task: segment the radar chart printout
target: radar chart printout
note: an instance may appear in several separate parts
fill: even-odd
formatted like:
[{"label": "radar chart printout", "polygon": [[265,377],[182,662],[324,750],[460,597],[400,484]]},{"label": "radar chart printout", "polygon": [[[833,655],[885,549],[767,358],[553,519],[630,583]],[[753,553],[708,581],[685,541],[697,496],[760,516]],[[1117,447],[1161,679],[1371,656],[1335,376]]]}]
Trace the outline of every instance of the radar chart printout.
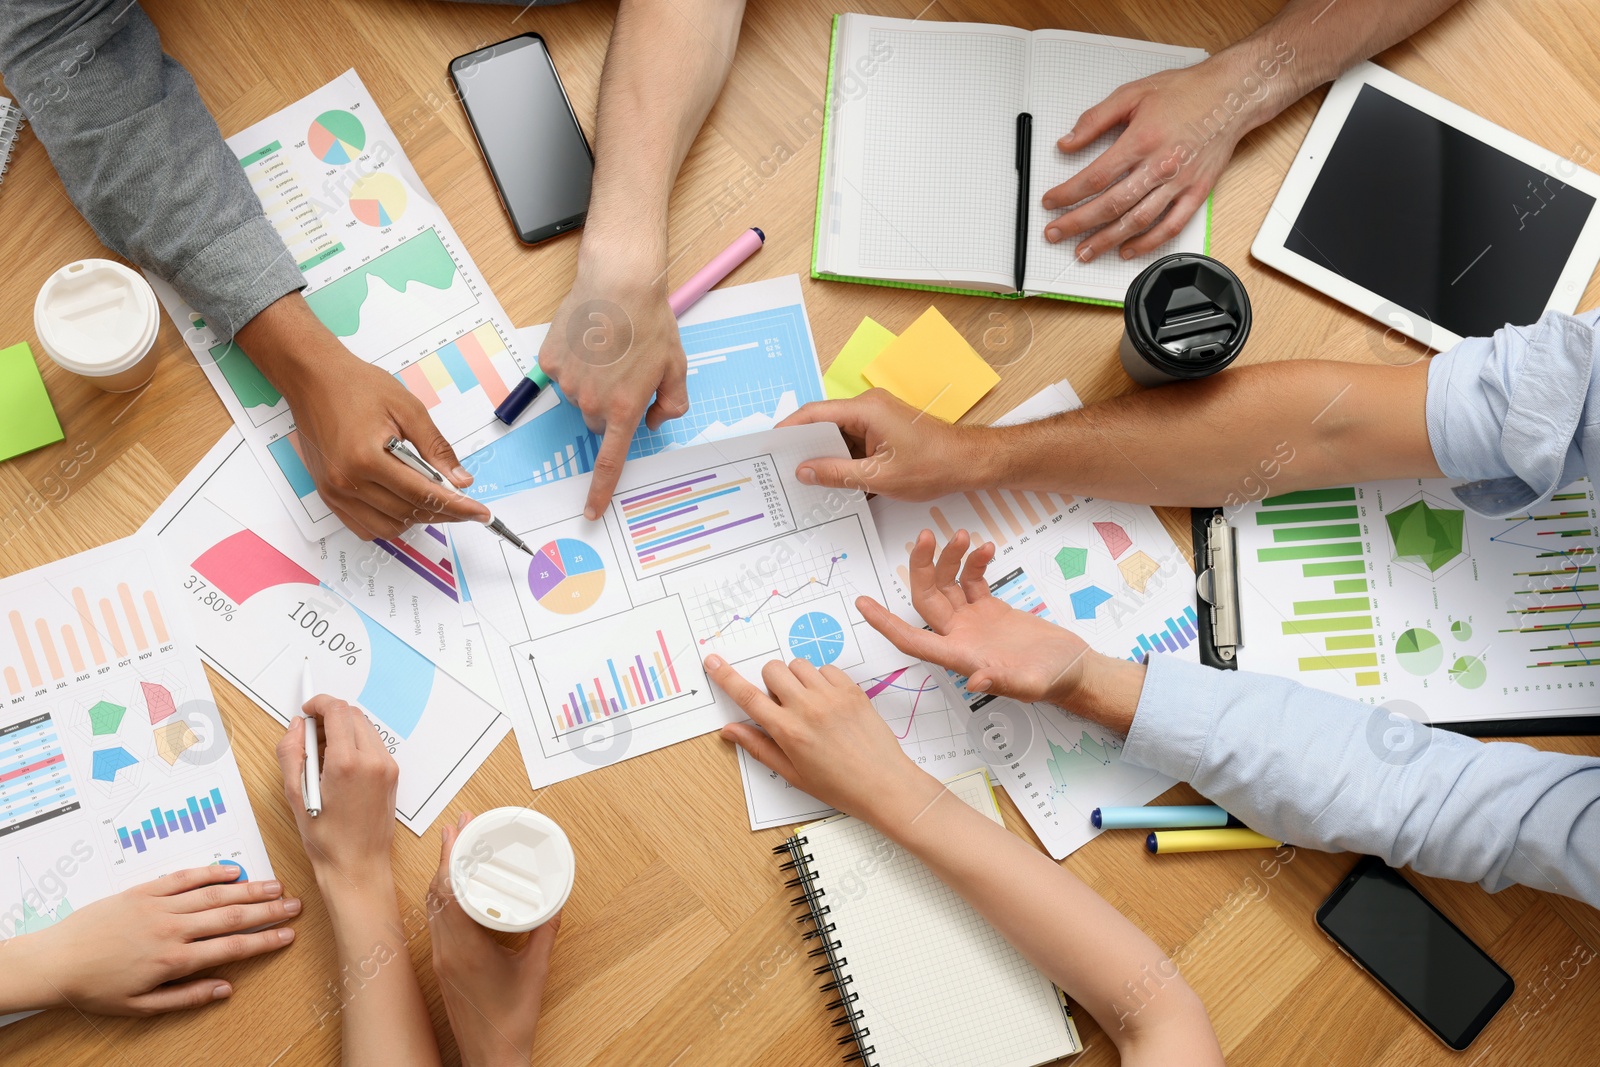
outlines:
[{"label": "radar chart printout", "polygon": [[792,473],[802,459],[849,454],[836,426],[812,425],[755,433],[629,461],[608,510],[592,523],[582,518],[588,479],[571,479],[502,498],[495,511],[536,553],[532,559],[480,528],[463,523],[455,532],[461,560],[534,788],[694,737],[746,716],[706,679],[701,660],[717,652],[756,685],[766,661],[799,659],[839,668],[859,682],[915,665],[861,618],[853,601],[866,594],[911,618],[909,607],[883,578],[889,571],[862,493],[803,485]]},{"label": "radar chart printout", "polygon": [[0,672],[5,700],[0,715],[0,941],[47,928],[90,903],[175,870],[221,863],[239,866],[250,879],[271,879],[273,872],[185,615],[163,558],[151,539],[141,534],[0,581]]},{"label": "radar chart printout", "polygon": [[[418,650],[432,637],[454,654],[478,628],[462,624],[457,602],[442,596],[426,611],[435,624],[409,642],[372,616],[388,611],[389,597],[380,590],[402,590],[401,600],[417,602],[435,588],[385,552],[371,558],[390,561],[362,582],[350,578],[347,552],[372,549],[340,526],[322,542],[305,542],[274,499],[263,492],[261,472],[230,432],[196,467],[144,525],[173,568],[171,595],[196,622],[199,652],[243,693],[286,726],[301,706],[302,672],[309,661],[314,687],[362,708],[400,765],[396,815],[416,834],[425,831],[510,729],[498,707],[471,687],[495,692],[495,680],[449,667],[461,657],[436,653],[438,664]],[[420,544],[430,528],[419,528],[408,537]],[[400,604],[399,614],[410,616],[410,604]]]},{"label": "radar chart printout", "polygon": [[[226,140],[308,284],[304,296],[313,313],[359,358],[391,374],[423,403],[438,428],[462,457],[489,445],[506,431],[492,411],[528,370],[507,316],[439,206],[433,201],[359,76],[352,70],[295,103]],[[206,323],[171,287],[151,276],[153,286],[304,537],[315,539],[342,527],[315,489],[289,404],[230,336],[242,323]]]}]

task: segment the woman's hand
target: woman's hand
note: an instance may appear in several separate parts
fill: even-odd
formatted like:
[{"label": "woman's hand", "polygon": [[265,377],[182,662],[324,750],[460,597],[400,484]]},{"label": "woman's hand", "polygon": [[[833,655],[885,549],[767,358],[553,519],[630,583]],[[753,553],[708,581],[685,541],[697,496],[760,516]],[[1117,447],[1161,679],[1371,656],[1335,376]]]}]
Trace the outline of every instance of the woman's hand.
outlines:
[{"label": "woman's hand", "polygon": [[1065,707],[1098,657],[1071,631],[1013,607],[991,594],[984,571],[994,556],[994,545],[985,544],[967,554],[970,538],[965,530],[959,531],[934,561],[935,538],[929,530],[922,530],[910,556],[910,592],[914,606],[930,626],[927,630],[914,628],[871,599],[863,597],[856,602],[864,617],[902,651],[968,676],[967,688],[973,692],[991,692],[1025,701],[1045,700]]},{"label": "woman's hand", "polygon": [[449,1020],[465,1067],[513,1064],[524,1067],[530,1060],[553,945],[560,925],[559,914],[529,933],[520,948],[506,947],[495,933],[479,925],[464,912],[454,897],[450,874],[450,857],[456,838],[473,816],[463,812],[457,823],[443,828],[440,863],[428,891],[428,912],[434,967]]},{"label": "woman's hand", "polygon": [[232,995],[230,982],[216,977],[184,979],[195,972],[278,950],[293,942],[294,930],[284,927],[249,933],[240,932],[291,918],[302,910],[298,898],[284,898],[278,881],[234,883],[240,869],[229,864],[181,870],[86,905],[50,927],[8,941],[0,958],[0,1012],[66,1006],[94,1014],[142,1016],[201,1006]]},{"label": "woman's hand", "polygon": [[762,764],[821,801],[883,828],[914,817],[942,787],[909,759],[860,687],[832,665],[818,669],[806,660],[771,661],[761,670],[766,692],[749,683],[721,657],[713,654],[704,660],[708,675],[765,733],[745,722],[723,726],[721,736],[740,745]]},{"label": "woman's hand", "polygon": [[277,746],[285,796],[324,894],[344,883],[364,883],[375,874],[387,880],[391,870],[390,850],[393,838],[398,767],[372,724],[358,708],[331,696],[318,695],[302,709],[319,720],[323,744],[321,786],[323,806],[319,817],[307,815],[301,786],[305,764],[305,718],[296,718]]}]

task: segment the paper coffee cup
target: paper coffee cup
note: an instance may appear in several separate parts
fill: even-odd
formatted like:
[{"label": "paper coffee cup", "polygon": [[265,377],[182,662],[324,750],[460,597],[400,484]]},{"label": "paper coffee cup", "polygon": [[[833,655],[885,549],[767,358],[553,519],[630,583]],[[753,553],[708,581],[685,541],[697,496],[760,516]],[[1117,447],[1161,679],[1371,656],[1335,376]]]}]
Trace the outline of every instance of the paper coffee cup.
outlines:
[{"label": "paper coffee cup", "polygon": [[564,831],[555,822],[539,812],[523,807],[500,807],[477,816],[462,831],[452,849],[449,868],[453,893],[464,911],[480,925],[503,932],[522,932],[534,929],[550,919],[565,905],[575,880],[575,854]]},{"label": "paper coffee cup", "polygon": [[1149,265],[1129,286],[1124,303],[1125,330],[1118,351],[1127,375],[1144,386],[1154,386],[1206,377],[1227,367],[1241,353],[1250,331],[1252,316],[1248,295],[1240,279],[1221,262],[1200,254],[1179,253],[1166,256]]},{"label": "paper coffee cup", "polygon": [[152,378],[158,358],[153,350],[159,324],[159,306],[155,293],[142,276],[119,263],[103,259],[85,259],[63,266],[49,277],[39,291],[34,308],[34,328],[43,350],[57,365],[108,392],[127,392],[140,388]]}]

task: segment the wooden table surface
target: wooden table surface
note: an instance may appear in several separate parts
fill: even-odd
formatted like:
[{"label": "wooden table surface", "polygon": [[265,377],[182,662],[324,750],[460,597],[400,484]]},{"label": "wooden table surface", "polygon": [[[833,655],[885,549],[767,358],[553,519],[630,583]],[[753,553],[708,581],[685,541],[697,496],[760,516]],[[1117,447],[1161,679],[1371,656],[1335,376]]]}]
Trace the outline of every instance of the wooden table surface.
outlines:
[{"label": "wooden table surface", "polygon": [[[782,832],[749,833],[733,752],[709,735],[532,793],[513,738],[506,739],[449,810],[532,803],[571,834],[581,870],[555,954],[535,1062],[554,1065],[832,1065],[840,1055],[794,923],[770,850]],[[1224,1050],[1236,1064],[1592,1062],[1600,976],[1600,912],[1520,887],[1490,896],[1477,887],[1419,879],[1425,891],[1517,977],[1518,993],[1465,1058],[1451,1054],[1319,934],[1312,912],[1354,860],[1301,849],[1268,866],[1265,852],[1152,858],[1127,837],[1109,837],[1078,851],[1065,862],[1177,957],[1209,1008]],[[157,0],[145,4],[171,53],[189,68],[225,134],[259,120],[355,66],[517,325],[547,322],[574,276],[576,235],[526,249],[513,238],[444,73],[450,57],[530,29],[543,33],[588,131],[614,8],[598,2],[540,11],[425,2],[209,3]],[[816,0],[751,0],[731,79],[683,169],[673,200],[673,285],[748,225],[764,227],[768,246],[734,277],[739,282],[799,272],[822,360],[830,360],[865,313],[900,331],[930,302],[930,294],[807,280],[831,7]],[[213,673],[211,679],[278,876],[307,902],[296,943],[280,955],[223,969],[238,991],[225,1004],[138,1022],[52,1011],[0,1031],[0,1061],[9,1064],[325,1064],[339,1056],[329,922],[279,791],[275,722]],[[132,533],[227,427],[229,417],[169,323],[163,323],[156,380],[138,395],[108,396],[44,366],[67,440],[0,466],[0,568],[10,574]],[[1387,67],[1555,151],[1582,161],[1600,152],[1600,71],[1593,0],[1469,0],[1381,59]],[[1320,90],[1245,141],[1214,195],[1213,252],[1243,277],[1256,311],[1247,361],[1313,357],[1400,363],[1421,357],[1357,315],[1251,260],[1247,249],[1322,97]],[[968,416],[985,422],[1062,376],[1089,402],[1131,389],[1115,358],[1119,311],[1046,301],[1008,303],[940,295],[933,301],[970,336],[1003,328],[1002,384]],[[921,2],[867,3],[883,15],[1060,27],[1220,49],[1271,15],[1272,0]],[[31,304],[41,280],[66,261],[107,254],[69,202],[39,142],[25,133],[0,195],[0,256],[10,280],[0,297],[0,342],[32,341]],[[397,825],[395,853],[404,909],[418,909],[439,851],[437,830],[420,839]],[[421,928],[410,943],[438,1033],[454,1057]],[[1081,1010],[1086,1066],[1116,1062],[1114,1046]],[[1600,754],[1598,739],[1539,739],[1545,749]],[[1018,812],[1003,799],[1009,826],[1033,840]],[[74,468],[60,466],[85,445],[93,457]],[[1592,279],[1581,306],[1600,304],[1600,284]],[[1163,799],[1193,800],[1185,786]]]}]

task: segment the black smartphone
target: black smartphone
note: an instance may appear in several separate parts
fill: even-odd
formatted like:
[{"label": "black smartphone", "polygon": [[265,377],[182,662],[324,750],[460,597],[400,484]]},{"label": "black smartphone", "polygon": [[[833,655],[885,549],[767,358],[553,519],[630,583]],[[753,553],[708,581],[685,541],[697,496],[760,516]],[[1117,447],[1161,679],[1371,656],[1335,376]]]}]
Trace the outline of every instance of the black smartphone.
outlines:
[{"label": "black smartphone", "polygon": [[505,208],[520,239],[529,245],[581,226],[586,218],[594,158],[541,35],[530,32],[452,59],[448,72],[466,111]]},{"label": "black smartphone", "polygon": [[1351,958],[1381,984],[1450,1048],[1464,1051],[1514,993],[1514,980],[1393,868],[1374,857],[1364,857],[1315,913],[1318,925]]}]

